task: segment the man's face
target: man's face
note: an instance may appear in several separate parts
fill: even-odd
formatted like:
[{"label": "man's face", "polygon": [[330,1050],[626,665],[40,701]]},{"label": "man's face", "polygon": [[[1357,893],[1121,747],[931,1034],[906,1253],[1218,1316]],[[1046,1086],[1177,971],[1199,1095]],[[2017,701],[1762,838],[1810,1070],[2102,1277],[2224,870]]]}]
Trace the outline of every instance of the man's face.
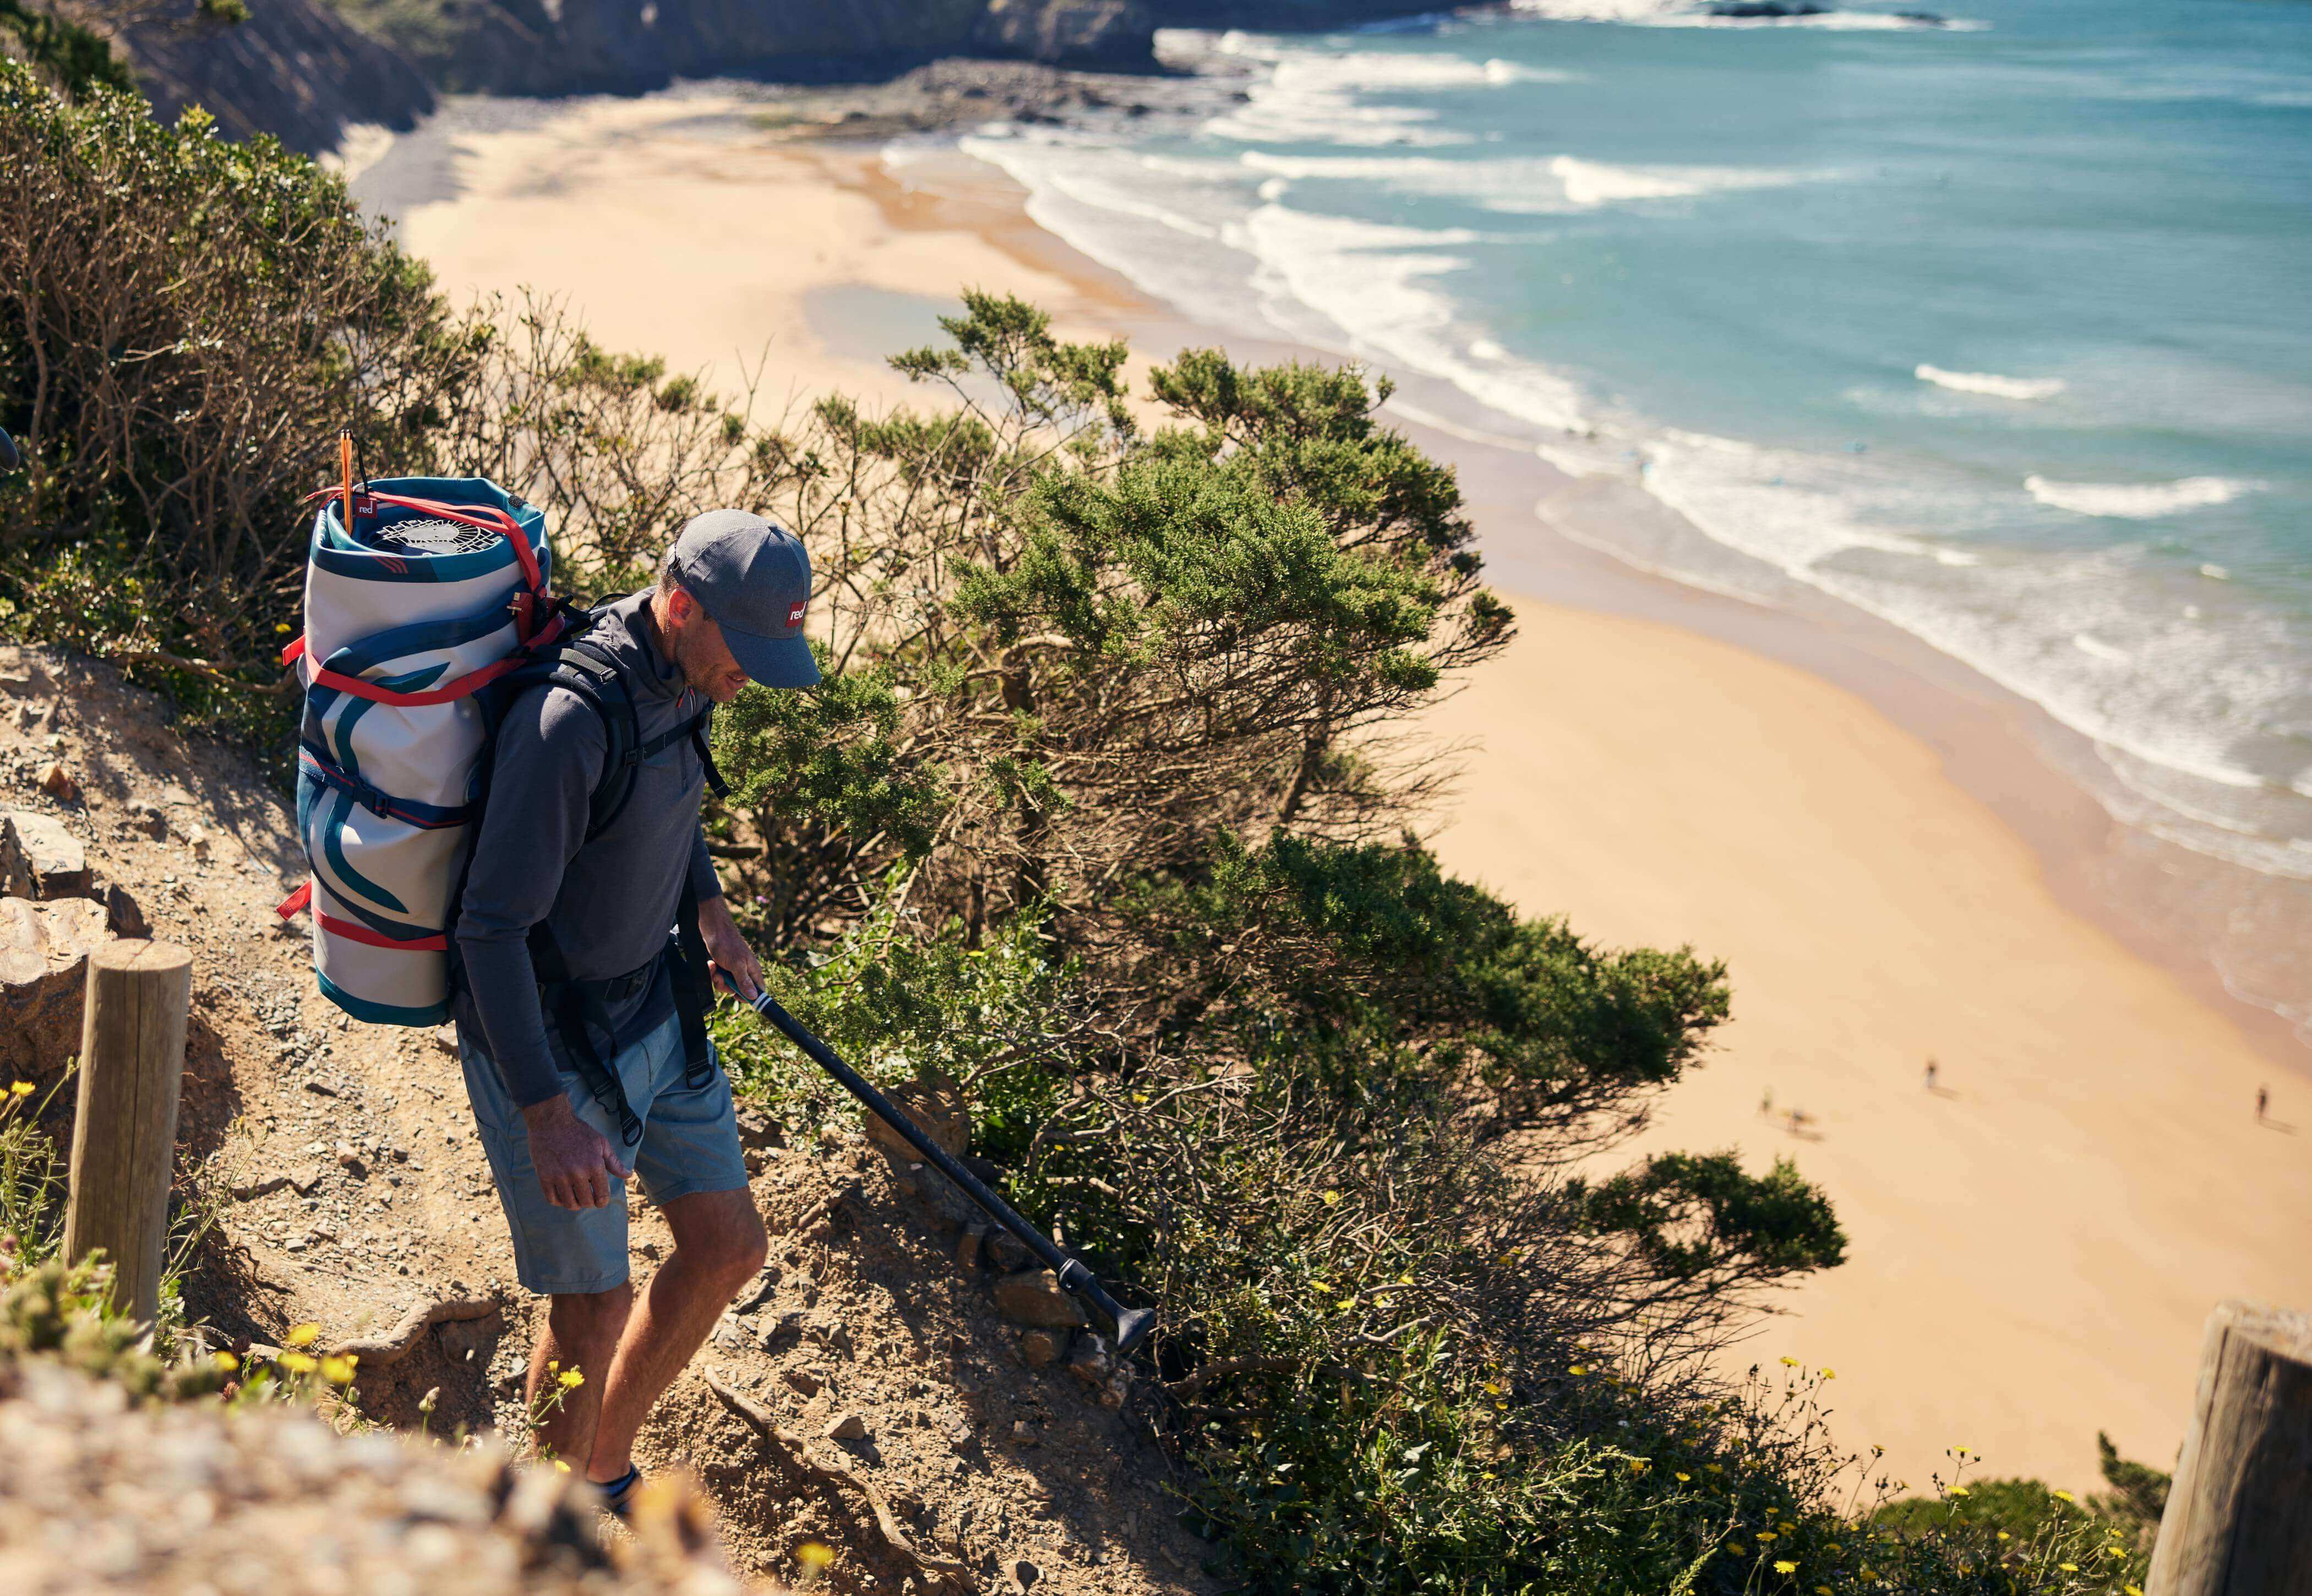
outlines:
[{"label": "man's face", "polygon": [[720,629],[687,591],[677,587],[669,597],[670,654],[688,686],[718,704],[729,703],[749,680],[723,641]]}]

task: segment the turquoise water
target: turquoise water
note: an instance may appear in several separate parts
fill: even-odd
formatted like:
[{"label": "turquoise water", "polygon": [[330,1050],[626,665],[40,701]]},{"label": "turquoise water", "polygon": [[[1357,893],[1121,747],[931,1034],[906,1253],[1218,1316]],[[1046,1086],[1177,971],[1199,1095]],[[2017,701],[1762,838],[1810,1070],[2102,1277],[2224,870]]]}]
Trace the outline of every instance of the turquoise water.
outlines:
[{"label": "turquoise water", "polygon": [[[1198,319],[1364,357],[1407,379],[1400,409],[1533,451],[1562,470],[1633,480],[1686,518],[1680,542],[1619,551],[1690,580],[1765,596],[1797,581],[1866,608],[1972,664],[2094,740],[2113,812],[2194,850],[2276,876],[2312,879],[2312,4],[2289,0],[1960,0],[1940,28],[1861,8],[1791,22],[1740,23],[1658,0],[1542,0],[1518,12],[1323,37],[1170,34],[1162,48],[1210,79],[1205,113],[1066,129],[988,128],[963,144],[1025,183],[1037,220]],[[1489,544],[1542,534],[1539,526],[1480,528]],[[1576,535],[1614,548],[1616,528],[1592,525]]]}]

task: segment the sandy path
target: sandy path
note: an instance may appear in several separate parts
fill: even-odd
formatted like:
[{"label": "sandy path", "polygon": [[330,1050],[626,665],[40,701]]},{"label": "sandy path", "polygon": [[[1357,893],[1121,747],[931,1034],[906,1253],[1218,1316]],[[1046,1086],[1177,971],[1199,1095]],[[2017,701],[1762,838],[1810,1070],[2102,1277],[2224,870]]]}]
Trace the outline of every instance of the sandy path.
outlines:
[{"label": "sandy path", "polygon": [[[2098,1426],[2132,1455],[2165,1464],[2178,1443],[2202,1320],[2228,1294],[2312,1303],[2312,1113],[2299,1136],[2253,1123],[2255,1086],[2271,1079],[2285,1120],[2303,1088],[2176,979],[2055,902],[2025,843],[1945,775],[1933,752],[1855,697],[1796,669],[1664,626],[1522,602],[1523,639],[1434,719],[1441,734],[1481,739],[1456,813],[1436,841],[1449,866],[1606,942],[1690,943],[1732,964],[1737,1016],[1712,1065],[1669,1097],[1646,1146],[1738,1147],[1760,1165],[1785,1152],[1831,1190],[1852,1237],[1852,1262],[1800,1292],[1753,1346],[1837,1368],[1835,1429],[1851,1444],[1884,1443],[1897,1471],[1922,1484],[1952,1443],[1985,1453],[1991,1469],[2090,1487]],[[731,123],[733,107],[699,98],[586,102],[522,128],[457,134],[442,163],[463,190],[452,200],[402,206],[404,238],[457,291],[533,285],[568,296],[606,343],[731,374],[767,349],[766,394],[904,393],[861,345],[836,348],[813,327],[812,294],[846,286],[942,297],[967,283],[1033,297],[1079,333],[1148,317],[1034,231],[999,186],[934,205],[898,193],[863,153],[775,145]],[[1813,1116],[1802,1137],[1758,1118],[1765,1091]],[[1927,1056],[1941,1060],[1943,1094],[1922,1087]]]}]

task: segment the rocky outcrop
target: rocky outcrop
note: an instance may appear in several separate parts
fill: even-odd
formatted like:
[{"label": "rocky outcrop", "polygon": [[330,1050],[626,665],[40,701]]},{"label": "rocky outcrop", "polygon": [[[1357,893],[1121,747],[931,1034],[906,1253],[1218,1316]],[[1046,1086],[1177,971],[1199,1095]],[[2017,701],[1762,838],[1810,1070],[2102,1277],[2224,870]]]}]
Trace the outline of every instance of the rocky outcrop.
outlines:
[{"label": "rocky outcrop", "polygon": [[196,103],[217,118],[222,132],[232,138],[268,133],[294,149],[311,154],[335,149],[351,125],[373,123],[405,130],[434,107],[434,92],[416,66],[399,51],[363,31],[321,0],[267,0],[250,6],[250,20],[234,26],[196,29],[155,24],[133,29],[118,41],[158,115],[168,120]]},{"label": "rocky outcrop", "polygon": [[971,39],[975,48],[994,56],[1030,59],[1049,64],[1118,70],[1142,69],[1152,65],[1154,22],[1148,7],[1134,0],[989,0]]},{"label": "rocky outcrop", "polygon": [[108,938],[107,911],[103,903],[83,898],[41,903],[13,895],[0,897],[0,1075],[13,1079],[51,1080],[79,1047],[88,954]]}]

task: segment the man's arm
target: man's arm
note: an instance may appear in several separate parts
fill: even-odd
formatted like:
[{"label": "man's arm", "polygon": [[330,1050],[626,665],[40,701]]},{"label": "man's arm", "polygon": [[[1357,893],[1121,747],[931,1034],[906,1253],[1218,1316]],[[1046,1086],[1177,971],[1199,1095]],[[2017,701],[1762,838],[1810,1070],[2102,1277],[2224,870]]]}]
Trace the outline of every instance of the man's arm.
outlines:
[{"label": "man's arm", "polygon": [[565,1095],[547,1042],[527,938],[551,911],[568,865],[583,842],[591,797],[606,755],[606,740],[598,717],[574,697],[549,690],[525,694],[510,710],[498,738],[489,802],[476,842],[457,926],[467,982],[493,1060],[529,1129],[533,1164],[548,1200],[565,1208],[600,1207],[609,1199],[609,1173],[626,1173],[600,1134],[577,1118]]},{"label": "man's arm", "polygon": [[702,827],[695,836],[690,868],[690,882],[698,903],[698,929],[708,952],[711,972],[742,998],[750,999],[760,992],[762,973],[758,960],[737,928],[706,846]]}]

